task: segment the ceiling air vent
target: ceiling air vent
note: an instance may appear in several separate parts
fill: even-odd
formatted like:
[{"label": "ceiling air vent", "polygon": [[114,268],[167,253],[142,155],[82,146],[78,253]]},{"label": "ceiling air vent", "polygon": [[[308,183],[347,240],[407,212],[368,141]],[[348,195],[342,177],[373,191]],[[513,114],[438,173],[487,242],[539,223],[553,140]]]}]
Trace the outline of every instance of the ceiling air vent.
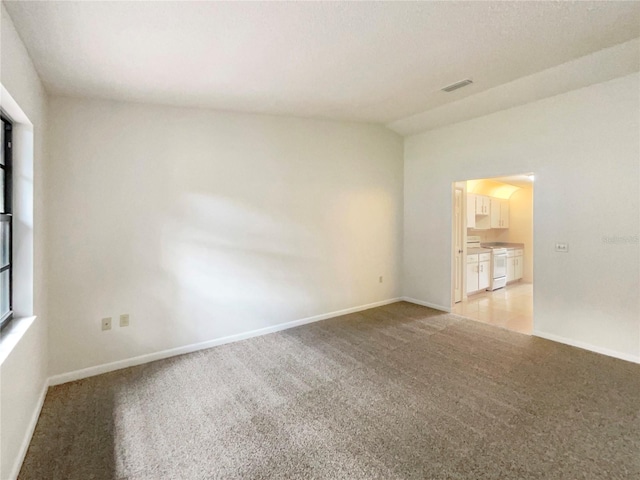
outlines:
[{"label": "ceiling air vent", "polygon": [[447,92],[451,92],[458,89],[466,86],[472,83],[473,83],[471,79],[465,79],[460,81],[459,81],[444,87],[440,90]]}]

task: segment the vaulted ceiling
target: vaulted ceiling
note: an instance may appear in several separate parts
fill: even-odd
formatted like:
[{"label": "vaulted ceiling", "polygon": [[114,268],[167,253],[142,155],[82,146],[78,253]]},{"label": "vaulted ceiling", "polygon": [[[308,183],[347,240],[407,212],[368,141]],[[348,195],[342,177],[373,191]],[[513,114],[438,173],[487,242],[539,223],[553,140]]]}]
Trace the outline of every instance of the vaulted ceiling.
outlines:
[{"label": "vaulted ceiling", "polygon": [[[47,90],[52,93],[227,110],[362,121],[386,124],[434,109],[640,36],[640,2],[288,2],[123,2],[24,1],[4,2],[29,52]],[[440,87],[470,77],[474,84],[451,93],[442,92]]]}]

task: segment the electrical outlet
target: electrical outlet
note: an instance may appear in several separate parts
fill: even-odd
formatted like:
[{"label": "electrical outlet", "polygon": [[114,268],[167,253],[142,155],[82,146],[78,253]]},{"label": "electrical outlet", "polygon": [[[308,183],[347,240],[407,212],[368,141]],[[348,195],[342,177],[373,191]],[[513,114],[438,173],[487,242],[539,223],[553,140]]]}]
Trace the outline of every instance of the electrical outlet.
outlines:
[{"label": "electrical outlet", "polygon": [[129,326],[129,323],[130,319],[129,314],[124,314],[120,315],[120,327],[125,327]]},{"label": "electrical outlet", "polygon": [[379,283],[383,283],[383,276],[379,276]]},{"label": "electrical outlet", "polygon": [[564,243],[556,243],[555,246],[555,251],[558,252],[567,253],[568,251],[568,244]]},{"label": "electrical outlet", "polygon": [[112,326],[112,318],[110,317],[106,317],[108,318],[103,318],[101,321],[101,327],[103,331],[110,330]]}]

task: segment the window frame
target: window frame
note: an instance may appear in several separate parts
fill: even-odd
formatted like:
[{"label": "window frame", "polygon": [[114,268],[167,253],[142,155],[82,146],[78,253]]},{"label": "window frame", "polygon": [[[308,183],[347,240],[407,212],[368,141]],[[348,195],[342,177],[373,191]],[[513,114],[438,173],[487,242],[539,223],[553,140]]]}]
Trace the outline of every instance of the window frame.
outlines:
[{"label": "window frame", "polygon": [[4,266],[0,265],[0,273],[9,270],[9,311],[0,317],[0,330],[4,329],[11,321],[13,317],[13,245],[12,210],[12,198],[13,184],[12,180],[13,166],[12,149],[13,143],[12,139],[13,123],[1,112],[0,117],[2,121],[2,127],[4,130],[4,141],[2,147],[4,150],[4,164],[0,164],[0,169],[4,171],[4,181],[3,190],[1,193],[4,197],[4,206],[3,211],[0,211],[0,222],[7,222],[9,230],[9,257],[7,265]]}]

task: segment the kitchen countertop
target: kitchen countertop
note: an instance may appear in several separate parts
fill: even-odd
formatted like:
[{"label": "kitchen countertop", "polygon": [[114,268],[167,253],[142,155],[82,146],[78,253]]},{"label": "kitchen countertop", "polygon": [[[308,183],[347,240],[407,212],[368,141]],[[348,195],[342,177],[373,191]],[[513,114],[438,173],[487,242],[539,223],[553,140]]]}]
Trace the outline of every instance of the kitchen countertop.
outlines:
[{"label": "kitchen countertop", "polygon": [[497,242],[491,242],[489,243],[483,243],[482,242],[481,247],[500,247],[508,249],[524,249],[524,244],[520,243]]}]

